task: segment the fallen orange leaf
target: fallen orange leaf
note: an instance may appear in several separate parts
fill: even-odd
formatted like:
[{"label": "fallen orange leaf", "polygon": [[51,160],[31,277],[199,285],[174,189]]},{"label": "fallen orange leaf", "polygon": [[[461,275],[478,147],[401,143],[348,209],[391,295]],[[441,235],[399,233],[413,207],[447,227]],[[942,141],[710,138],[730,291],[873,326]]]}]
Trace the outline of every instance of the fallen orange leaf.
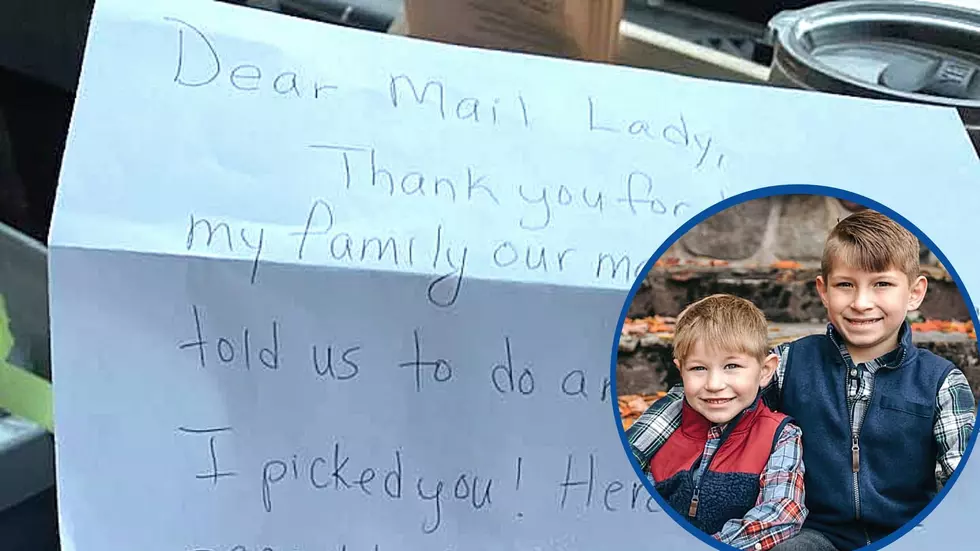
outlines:
[{"label": "fallen orange leaf", "polygon": [[975,333],[972,321],[968,321],[962,322],[958,321],[929,319],[921,322],[915,322],[911,324],[912,331],[924,332],[935,331],[949,333],[965,333],[971,336],[975,336]]},{"label": "fallen orange leaf", "polygon": [[623,324],[622,333],[626,335],[639,334],[644,334],[648,332],[649,328],[647,323],[640,321],[634,321]]},{"label": "fallen orange leaf", "polygon": [[933,320],[928,320],[923,322],[916,322],[911,324],[913,331],[927,332],[932,331],[939,331],[939,325]]},{"label": "fallen orange leaf", "polygon": [[637,398],[628,403],[628,407],[634,412],[639,413],[643,413],[649,406],[647,402],[642,398]]},{"label": "fallen orange leaf", "polygon": [[803,267],[799,262],[787,260],[782,260],[771,263],[771,268],[782,269],[797,269]]}]

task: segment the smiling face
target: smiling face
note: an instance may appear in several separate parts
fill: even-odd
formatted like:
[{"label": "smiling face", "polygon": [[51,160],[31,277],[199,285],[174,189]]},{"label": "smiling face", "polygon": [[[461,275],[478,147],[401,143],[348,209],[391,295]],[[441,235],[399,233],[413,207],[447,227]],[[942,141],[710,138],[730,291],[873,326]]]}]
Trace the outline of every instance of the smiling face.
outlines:
[{"label": "smiling face", "polygon": [[674,363],[681,374],[686,402],[712,423],[727,423],[755,400],[761,385],[768,383],[778,362],[776,356],[770,353],[767,322],[764,313],[748,300],[728,294],[715,294],[695,302],[684,309],[676,321],[673,343]]},{"label": "smiling face", "polygon": [[895,348],[898,343],[898,334],[909,310],[917,309],[925,297],[927,282],[921,275],[919,261],[920,245],[916,237],[902,226],[879,212],[867,208],[840,220],[827,238],[821,262],[821,274],[815,282],[830,321],[842,336],[855,363],[867,362]]},{"label": "smiling face", "polygon": [[911,281],[905,272],[894,268],[877,272],[870,272],[840,263],[825,276],[818,276],[816,283],[822,301],[828,313],[829,320],[843,337],[849,353],[855,363],[862,363],[878,357],[895,348],[898,343],[898,334],[908,311],[917,309],[925,296],[927,281],[922,275]]},{"label": "smiling face", "polygon": [[741,411],[753,403],[760,388],[769,382],[778,363],[776,354],[770,354],[762,360],[746,353],[723,350],[719,347],[705,347],[701,341],[695,343],[690,352],[683,360],[673,360],[681,374],[685,396],[689,405],[712,423],[720,424],[729,422]]}]

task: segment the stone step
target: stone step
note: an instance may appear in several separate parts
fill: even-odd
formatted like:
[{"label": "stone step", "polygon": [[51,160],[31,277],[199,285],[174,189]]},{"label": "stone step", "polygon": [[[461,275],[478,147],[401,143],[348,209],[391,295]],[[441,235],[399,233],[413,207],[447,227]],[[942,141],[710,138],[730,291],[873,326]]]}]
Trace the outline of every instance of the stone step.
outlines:
[{"label": "stone step", "polygon": [[[819,263],[799,264],[792,268],[764,267],[749,265],[714,265],[684,264],[654,267],[639,288],[628,310],[628,317],[640,318],[658,315],[676,317],[685,306],[698,299],[714,293],[728,293],[743,297],[755,303],[773,323],[807,323],[826,322],[826,313],[816,289],[815,279],[819,272]],[[928,280],[928,291],[918,314],[927,319],[970,321],[970,312],[954,281],[942,268],[923,265],[922,269]]]},{"label": "stone step", "polygon": [[[672,364],[672,333],[668,330],[655,332],[623,334],[619,341],[616,381],[618,395],[639,394],[654,394],[668,389],[679,381],[679,374]],[[913,340],[915,344],[949,360],[959,367],[969,380],[975,396],[980,399],[980,356],[975,335],[962,332],[924,331],[913,331]],[[827,326],[823,323],[771,323],[770,328],[770,341],[773,346],[809,335],[825,333]]]}]

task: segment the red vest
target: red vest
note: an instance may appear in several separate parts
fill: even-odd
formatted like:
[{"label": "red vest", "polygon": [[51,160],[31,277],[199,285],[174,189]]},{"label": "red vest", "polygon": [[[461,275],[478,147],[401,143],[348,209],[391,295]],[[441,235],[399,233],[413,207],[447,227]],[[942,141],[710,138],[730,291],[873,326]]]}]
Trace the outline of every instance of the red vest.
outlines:
[{"label": "red vest", "polygon": [[[718,532],[727,520],[740,518],[755,505],[759,491],[759,480],[783,427],[791,419],[785,415],[773,412],[759,399],[740,414],[724,431],[721,443],[695,489],[693,474],[697,469],[707,441],[707,434],[711,423],[684,401],[681,425],[655,454],[649,464],[656,490],[673,509],[707,534]],[[692,505],[696,493],[697,505]]]}]

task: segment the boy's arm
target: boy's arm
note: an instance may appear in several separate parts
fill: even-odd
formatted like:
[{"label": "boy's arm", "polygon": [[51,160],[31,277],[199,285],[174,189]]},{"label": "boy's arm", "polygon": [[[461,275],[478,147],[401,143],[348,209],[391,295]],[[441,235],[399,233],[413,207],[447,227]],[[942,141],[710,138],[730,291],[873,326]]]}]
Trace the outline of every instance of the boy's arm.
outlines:
[{"label": "boy's arm", "polygon": [[799,427],[792,423],[786,423],[760,479],[760,492],[756,504],[743,518],[728,520],[714,538],[742,550],[764,551],[796,535],[801,529],[808,512],[805,506],[804,467],[802,455],[802,433]]},{"label": "boy's arm", "polygon": [[942,384],[936,399],[937,414],[934,423],[934,435],[938,447],[936,469],[937,488],[941,489],[946,483],[959,464],[964,454],[973,429],[976,412],[976,404],[970,384],[961,370],[953,369]]},{"label": "boy's arm", "polygon": [[654,402],[629,428],[625,433],[632,452],[644,473],[648,473],[650,460],[667,439],[680,425],[684,393],[681,385],[676,385],[668,391],[667,395]]}]

